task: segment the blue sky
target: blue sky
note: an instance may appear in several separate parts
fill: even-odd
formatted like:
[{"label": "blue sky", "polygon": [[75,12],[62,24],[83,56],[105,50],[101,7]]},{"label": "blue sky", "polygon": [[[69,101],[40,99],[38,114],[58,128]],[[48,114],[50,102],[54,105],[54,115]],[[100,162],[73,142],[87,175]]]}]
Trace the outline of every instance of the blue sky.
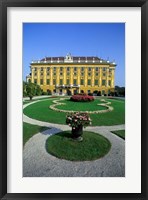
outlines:
[{"label": "blue sky", "polygon": [[45,57],[46,56],[66,56],[66,54],[70,52],[74,56],[97,56],[103,59],[108,59],[117,63],[115,74],[115,85],[121,86],[125,86],[125,23],[24,23],[23,26],[23,79],[26,80],[26,75],[30,74],[30,62],[33,60],[37,60]]}]

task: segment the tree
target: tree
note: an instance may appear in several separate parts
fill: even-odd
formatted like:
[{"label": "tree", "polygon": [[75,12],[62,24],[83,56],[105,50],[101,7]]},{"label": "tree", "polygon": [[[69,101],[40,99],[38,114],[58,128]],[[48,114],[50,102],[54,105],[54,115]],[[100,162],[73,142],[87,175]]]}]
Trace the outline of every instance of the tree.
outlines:
[{"label": "tree", "polygon": [[23,83],[23,97],[26,97],[27,95],[26,88],[27,84],[24,80]]},{"label": "tree", "polygon": [[37,87],[36,88],[37,85],[33,83],[27,83],[26,87],[26,91],[27,95],[30,99],[31,101],[33,97],[34,96],[36,95],[36,91]]},{"label": "tree", "polygon": [[123,87],[115,86],[115,90],[116,94],[114,95],[121,96],[125,96],[125,87]]},{"label": "tree", "polygon": [[42,94],[42,91],[39,85],[36,85],[36,95],[38,96]]}]

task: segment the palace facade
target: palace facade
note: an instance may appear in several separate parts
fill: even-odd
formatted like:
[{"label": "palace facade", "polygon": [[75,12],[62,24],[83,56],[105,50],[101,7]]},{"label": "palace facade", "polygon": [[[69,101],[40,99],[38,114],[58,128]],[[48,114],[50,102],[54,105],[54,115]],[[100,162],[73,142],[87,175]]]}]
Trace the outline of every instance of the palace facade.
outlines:
[{"label": "palace facade", "polygon": [[115,69],[116,65],[114,62],[110,62],[106,60],[101,59],[95,56],[94,57],[90,57],[72,56],[71,54],[67,54],[66,57],[46,57],[40,60],[32,61],[30,65],[31,73],[26,78],[27,82],[30,81],[39,85],[40,85],[41,89],[46,92],[51,91],[52,93],[67,94],[67,91],[70,90],[72,94],[83,92],[86,93],[92,93],[97,90],[101,92],[102,95],[107,94],[114,92],[115,84],[114,86],[115,76]]}]

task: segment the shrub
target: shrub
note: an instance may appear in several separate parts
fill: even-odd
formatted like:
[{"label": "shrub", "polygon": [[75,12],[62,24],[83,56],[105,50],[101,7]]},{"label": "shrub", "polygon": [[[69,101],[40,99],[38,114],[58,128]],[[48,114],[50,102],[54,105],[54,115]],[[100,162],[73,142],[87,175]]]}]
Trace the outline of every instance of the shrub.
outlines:
[{"label": "shrub", "polygon": [[52,94],[51,90],[47,90],[48,95],[52,95]]},{"label": "shrub", "polygon": [[93,96],[85,95],[74,95],[69,99],[72,101],[79,102],[83,102],[94,101],[94,97]]},{"label": "shrub", "polygon": [[95,94],[97,94],[99,92],[96,90],[92,92]]},{"label": "shrub", "polygon": [[43,91],[42,94],[43,95],[48,95],[48,93]]},{"label": "shrub", "polygon": [[68,94],[66,95],[71,96],[71,94],[72,94],[70,90],[68,88],[67,93]]},{"label": "shrub", "polygon": [[101,96],[101,91],[98,91],[97,96]]}]

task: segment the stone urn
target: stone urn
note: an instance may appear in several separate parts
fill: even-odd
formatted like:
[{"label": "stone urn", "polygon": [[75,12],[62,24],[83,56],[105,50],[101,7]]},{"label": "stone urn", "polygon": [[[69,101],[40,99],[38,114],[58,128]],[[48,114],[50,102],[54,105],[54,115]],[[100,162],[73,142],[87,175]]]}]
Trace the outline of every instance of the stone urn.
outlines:
[{"label": "stone urn", "polygon": [[78,141],[82,141],[84,139],[82,138],[83,132],[83,125],[81,124],[76,127],[72,127],[72,138]]}]

